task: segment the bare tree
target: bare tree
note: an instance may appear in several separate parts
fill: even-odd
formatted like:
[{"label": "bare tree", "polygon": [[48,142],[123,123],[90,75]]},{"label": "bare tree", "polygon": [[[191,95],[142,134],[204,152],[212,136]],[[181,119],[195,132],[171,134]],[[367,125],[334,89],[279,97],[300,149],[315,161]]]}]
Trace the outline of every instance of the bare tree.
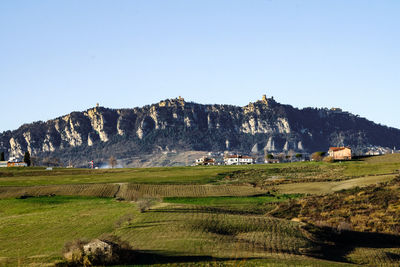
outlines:
[{"label": "bare tree", "polygon": [[277,155],[277,159],[278,158],[280,162],[284,162],[285,158],[286,158],[286,154],[284,153],[280,153]]},{"label": "bare tree", "polygon": [[113,156],[112,155],[109,159],[109,165],[112,167],[110,168],[114,168],[117,164],[117,161],[115,157]]},{"label": "bare tree", "polygon": [[40,159],[39,158],[35,156],[31,156],[31,166],[38,166],[40,161]]},{"label": "bare tree", "polygon": [[157,202],[161,202],[161,199],[145,197],[146,198],[141,198],[136,201],[137,208],[138,208],[141,213],[142,213],[148,210]]},{"label": "bare tree", "polygon": [[289,150],[288,155],[290,160],[294,160],[293,159],[295,155],[296,154],[294,150],[290,149],[292,150]]},{"label": "bare tree", "polygon": [[320,151],[316,151],[318,152],[314,152],[311,156],[312,160],[315,161],[322,161],[326,153],[327,152]]}]

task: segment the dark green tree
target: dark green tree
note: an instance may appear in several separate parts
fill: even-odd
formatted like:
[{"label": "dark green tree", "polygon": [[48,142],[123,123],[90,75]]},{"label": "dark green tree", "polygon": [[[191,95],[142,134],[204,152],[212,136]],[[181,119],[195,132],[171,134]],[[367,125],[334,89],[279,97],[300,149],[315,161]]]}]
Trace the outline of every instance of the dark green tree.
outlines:
[{"label": "dark green tree", "polygon": [[31,164],[30,153],[27,151],[26,150],[24,157],[24,161],[27,165],[28,166],[32,165]]},{"label": "dark green tree", "polygon": [[5,156],[4,152],[1,152],[0,159],[0,161],[5,161]]}]

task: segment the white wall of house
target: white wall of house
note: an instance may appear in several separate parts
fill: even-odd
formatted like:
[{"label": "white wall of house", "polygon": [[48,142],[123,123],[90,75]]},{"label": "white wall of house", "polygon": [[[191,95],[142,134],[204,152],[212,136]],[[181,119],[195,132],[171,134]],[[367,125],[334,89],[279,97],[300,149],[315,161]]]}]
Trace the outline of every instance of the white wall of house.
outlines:
[{"label": "white wall of house", "polygon": [[239,165],[254,164],[254,159],[252,158],[233,157],[226,157],[228,158],[224,158],[224,161],[225,165]]}]

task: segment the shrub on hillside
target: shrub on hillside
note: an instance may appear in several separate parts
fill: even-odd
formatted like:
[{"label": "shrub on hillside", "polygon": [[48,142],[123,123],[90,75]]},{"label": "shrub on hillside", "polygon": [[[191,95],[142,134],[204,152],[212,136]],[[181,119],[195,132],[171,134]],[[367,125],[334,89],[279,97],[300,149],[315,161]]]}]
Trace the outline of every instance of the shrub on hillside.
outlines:
[{"label": "shrub on hillside", "polygon": [[311,196],[298,200],[291,201],[279,204],[278,207],[269,214],[276,217],[289,219],[298,218],[307,223],[313,224],[322,227],[329,227],[336,230],[340,233],[344,231],[374,232],[399,235],[400,227],[398,223],[400,220],[400,196],[397,191],[400,185],[400,178],[395,178],[392,181],[368,186],[363,188],[357,187],[321,196]]},{"label": "shrub on hillside", "polygon": [[274,159],[274,156],[271,154],[267,154],[265,157],[265,159]]},{"label": "shrub on hillside", "polygon": [[88,243],[88,240],[77,239],[75,240],[66,242],[63,249],[62,253],[65,259],[68,263],[75,264],[83,264],[83,257],[84,259],[83,250],[83,246]]},{"label": "shrub on hillside", "polygon": [[142,213],[148,210],[149,210],[156,200],[157,199],[151,198],[140,198],[142,199],[138,199],[136,203],[138,210]]},{"label": "shrub on hillside", "polygon": [[91,266],[133,263],[134,261],[134,252],[128,242],[122,240],[117,236],[107,234],[98,239],[94,239],[90,241],[79,239],[65,243],[63,250],[63,255],[66,261],[57,265],[61,266]]},{"label": "shrub on hillside", "polygon": [[334,162],[334,158],[330,156],[326,156],[328,157],[324,157],[323,160],[325,162],[329,163],[333,163]]},{"label": "shrub on hillside", "polygon": [[322,161],[326,153],[327,152],[319,151],[318,152],[314,152],[311,156],[311,159],[314,161]]}]

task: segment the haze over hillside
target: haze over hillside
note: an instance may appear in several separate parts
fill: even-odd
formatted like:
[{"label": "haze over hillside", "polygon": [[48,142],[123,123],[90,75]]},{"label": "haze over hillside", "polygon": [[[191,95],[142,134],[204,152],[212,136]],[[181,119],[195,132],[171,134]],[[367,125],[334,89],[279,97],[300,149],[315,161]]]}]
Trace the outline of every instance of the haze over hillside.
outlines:
[{"label": "haze over hillside", "polygon": [[319,150],[326,150],[330,146],[351,146],[356,153],[362,153],[374,147],[382,147],[387,148],[400,147],[400,130],[376,124],[371,121],[338,109],[323,109],[309,108],[299,109],[276,102],[273,97],[268,98],[264,95],[262,99],[242,107],[229,105],[206,105],[188,102],[181,98],[163,100],[155,104],[129,109],[111,109],[98,106],[82,112],[76,112],[45,122],[37,122],[23,125],[15,131],[7,131],[0,134],[0,151],[5,151],[7,156],[21,157],[27,151],[39,158],[49,157],[58,159],[63,163],[78,166],[87,166],[88,161],[93,160],[99,165],[106,162],[112,154],[125,166],[172,165],[190,164],[189,160],[205,151],[221,152],[226,151],[263,156],[266,153],[275,153],[291,151],[303,153],[309,153]]}]

